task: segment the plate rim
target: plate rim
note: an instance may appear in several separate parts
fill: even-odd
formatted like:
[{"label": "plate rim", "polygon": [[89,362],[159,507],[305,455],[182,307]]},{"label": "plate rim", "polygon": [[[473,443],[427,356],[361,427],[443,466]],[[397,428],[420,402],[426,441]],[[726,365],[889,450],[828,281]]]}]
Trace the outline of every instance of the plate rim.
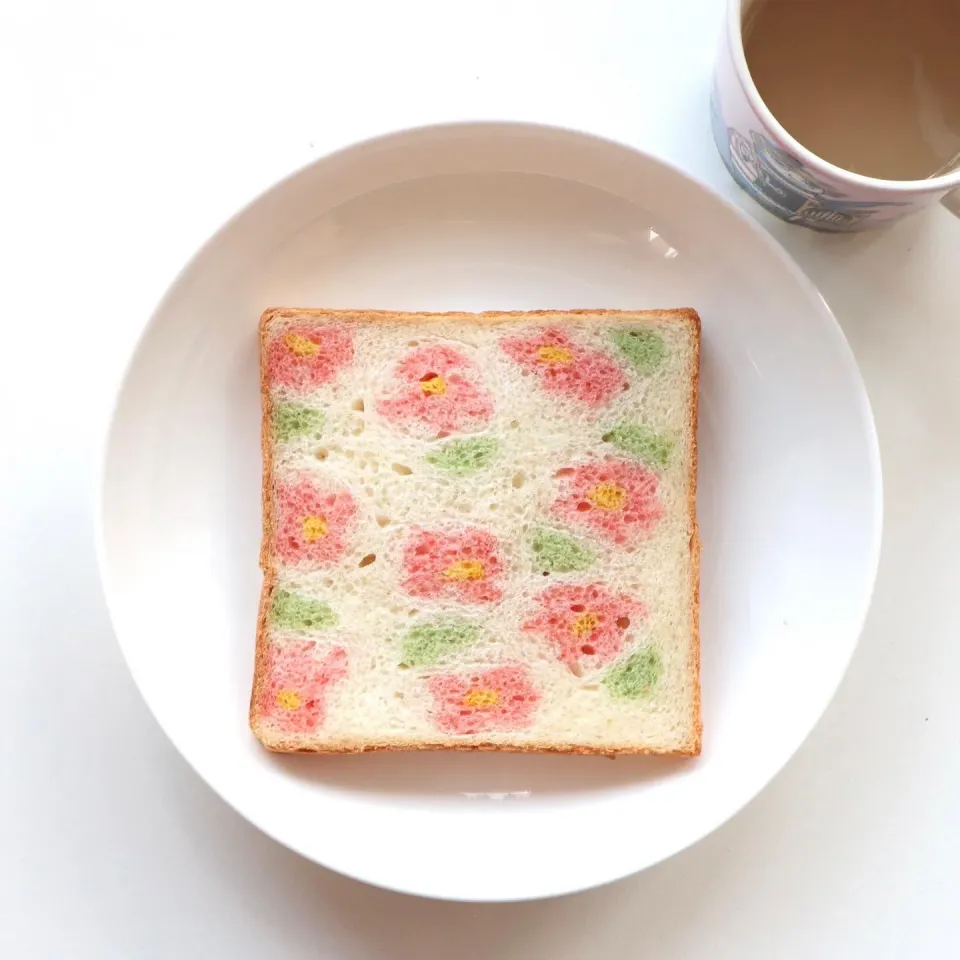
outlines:
[{"label": "plate rim", "polygon": [[[182,758],[210,790],[242,818],[283,847],[323,867],[359,881],[399,893],[458,902],[521,902],[555,897],[601,887],[655,866],[699,843],[755,801],[790,762],[819,723],[835,697],[861,640],[875,590],[881,553],[884,507],[882,464],[877,429],[866,386],[849,341],[822,293],[787,250],[754,218],[699,177],[660,156],[628,142],[575,127],[527,121],[486,119],[431,123],[397,128],[338,146],[295,166],[291,171],[263,187],[206,237],[190,254],[153,304],[125,358],[121,374],[116,380],[96,444],[91,492],[94,539],[99,586],[116,644],[137,689],[158,726]],[[118,623],[107,553],[105,492],[113,437],[124,397],[145,342],[176,288],[195,265],[248,211],[307,171],[355,152],[362,152],[408,138],[425,137],[439,133],[497,135],[508,132],[579,138],[631,154],[637,159],[666,168],[718,203],[775,256],[817,311],[834,340],[851,386],[856,388],[857,410],[863,425],[873,494],[870,554],[862,572],[866,588],[851,609],[858,609],[856,631],[842,666],[810,721],[756,788],[711,819],[710,826],[685,843],[641,865],[613,874],[604,880],[579,882],[513,896],[446,894],[392,883],[340,864],[332,865],[297,847],[258,820],[252,819],[200,770],[188,752],[162,722],[129,657]]]}]

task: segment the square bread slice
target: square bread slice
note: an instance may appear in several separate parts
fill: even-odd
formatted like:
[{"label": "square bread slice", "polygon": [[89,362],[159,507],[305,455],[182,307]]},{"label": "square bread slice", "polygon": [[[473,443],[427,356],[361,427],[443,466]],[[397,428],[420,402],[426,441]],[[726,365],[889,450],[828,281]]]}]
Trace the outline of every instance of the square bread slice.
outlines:
[{"label": "square bread slice", "polygon": [[698,755],[701,741],[698,615],[698,536],[695,507],[700,320],[693,309],[646,311],[591,310],[440,314],[276,308],[261,316],[263,495],[262,587],[249,724],[264,747],[285,752],[358,752],[370,750],[463,748],[615,754],[640,753]]}]

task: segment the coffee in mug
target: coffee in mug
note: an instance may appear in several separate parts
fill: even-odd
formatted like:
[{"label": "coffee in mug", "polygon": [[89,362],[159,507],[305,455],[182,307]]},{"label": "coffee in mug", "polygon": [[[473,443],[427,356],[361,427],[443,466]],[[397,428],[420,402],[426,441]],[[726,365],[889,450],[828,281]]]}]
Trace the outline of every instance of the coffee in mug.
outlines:
[{"label": "coffee in mug", "polygon": [[885,224],[939,202],[960,216],[960,57],[956,53],[960,39],[960,0],[728,0],[727,20],[716,68],[711,103],[713,135],[725,165],[737,183],[761,205],[783,220],[822,230],[855,231]]},{"label": "coffee in mug", "polygon": [[960,0],[757,0],[744,8],[742,32],[747,68],[765,105],[793,137],[818,156],[839,167],[869,177],[896,180],[920,180],[943,172],[960,159]]}]

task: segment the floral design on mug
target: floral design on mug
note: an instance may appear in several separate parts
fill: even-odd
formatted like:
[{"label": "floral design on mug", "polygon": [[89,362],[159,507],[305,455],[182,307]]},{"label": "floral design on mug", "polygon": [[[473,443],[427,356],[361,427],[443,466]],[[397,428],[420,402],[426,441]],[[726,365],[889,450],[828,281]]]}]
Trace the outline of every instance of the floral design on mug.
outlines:
[{"label": "floral design on mug", "polygon": [[911,205],[910,201],[860,201],[851,199],[842,191],[818,176],[798,158],[758,130],[727,126],[719,105],[720,93],[715,87],[711,103],[714,138],[728,171],[741,188],[766,209],[782,219],[827,231],[850,231],[859,229],[884,209]]}]

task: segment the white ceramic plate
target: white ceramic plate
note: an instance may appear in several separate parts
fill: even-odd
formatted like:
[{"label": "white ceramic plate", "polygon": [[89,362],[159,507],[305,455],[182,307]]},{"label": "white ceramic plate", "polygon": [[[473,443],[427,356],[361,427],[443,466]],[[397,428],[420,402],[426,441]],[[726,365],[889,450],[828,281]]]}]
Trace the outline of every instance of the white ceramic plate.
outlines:
[{"label": "white ceramic plate", "polygon": [[[786,762],[823,712],[852,655],[869,602],[880,542],[881,484],[876,438],[864,389],[845,339],[818,293],[771,238],[708,189],[652,157],[581,134],[536,126],[478,123],[416,130],[365,143],[316,163],[266,193],[224,227],[190,262],[156,311],[131,362],[109,435],[101,497],[101,564],[106,593],[122,649],[147,702],[179,750],[218,793],[259,828],[311,859],[349,875],[402,891],[453,899],[510,900],[565,893],[619,878],[668,857],[712,831],[752,798]],[[246,727],[259,579],[260,492],[257,318],[270,305],[445,309],[696,306],[703,318],[701,453],[703,756],[697,760],[453,754],[281,757],[263,752]]]}]

